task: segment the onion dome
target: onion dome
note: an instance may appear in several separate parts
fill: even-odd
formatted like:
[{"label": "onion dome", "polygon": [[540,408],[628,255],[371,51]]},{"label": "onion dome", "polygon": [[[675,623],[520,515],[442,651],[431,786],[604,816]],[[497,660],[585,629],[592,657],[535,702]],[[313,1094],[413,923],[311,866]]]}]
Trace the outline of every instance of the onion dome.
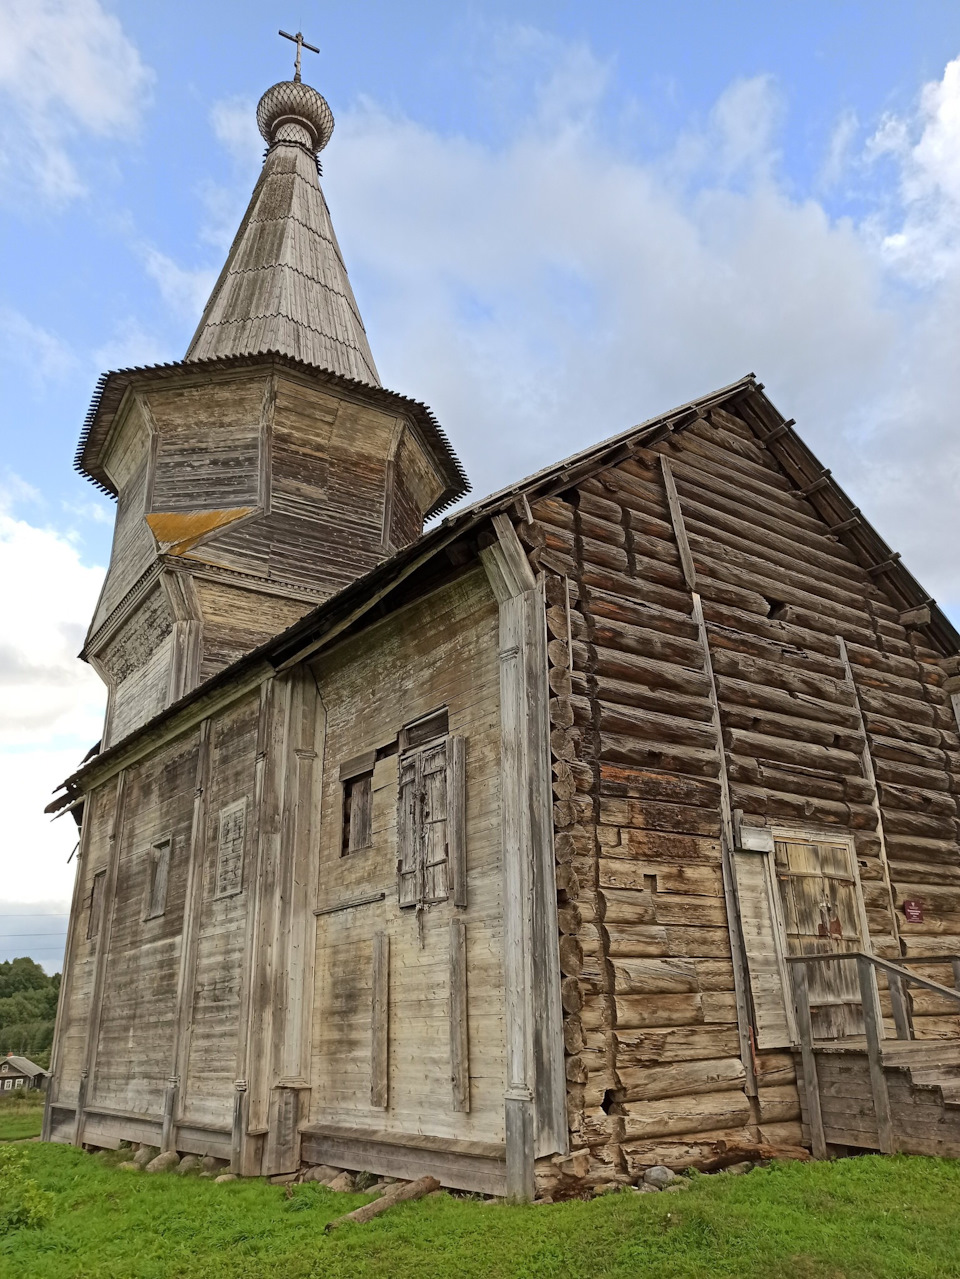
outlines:
[{"label": "onion dome", "polygon": [[257,123],[261,134],[270,146],[283,142],[297,143],[316,153],[323,149],[329,141],[334,127],[334,118],[328,103],[318,91],[299,80],[278,82],[266,91],[260,100],[257,109]]}]

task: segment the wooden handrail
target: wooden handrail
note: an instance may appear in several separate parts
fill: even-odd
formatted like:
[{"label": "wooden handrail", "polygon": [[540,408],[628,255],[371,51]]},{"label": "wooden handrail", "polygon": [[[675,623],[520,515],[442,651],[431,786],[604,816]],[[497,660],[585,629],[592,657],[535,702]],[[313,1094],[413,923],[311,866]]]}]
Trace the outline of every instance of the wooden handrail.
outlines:
[{"label": "wooden handrail", "polygon": [[904,980],[932,991],[944,997],[960,1002],[960,990],[943,986],[939,983],[912,973],[891,961],[859,951],[850,951],[831,954],[824,954],[804,956],[785,956],[787,962],[801,964],[821,962],[834,962],[840,960],[866,960],[875,967]]},{"label": "wooden handrail", "polygon": [[[786,956],[787,963],[796,966],[791,972],[800,1043],[801,1061],[812,1147],[815,1157],[825,1157],[827,1150],[820,1101],[806,965],[856,960],[866,1042],[866,1049],[880,1148],[884,1153],[896,1153],[897,1141],[883,1061],[884,1032],[876,970],[886,973],[898,1039],[911,1040],[912,1033],[903,986],[908,982],[960,1003],[960,989],[949,988],[913,973],[902,966],[860,950],[825,954]],[[955,979],[960,988],[960,956],[937,956],[936,961],[951,962]],[[935,962],[919,956],[911,956],[909,962]]]}]

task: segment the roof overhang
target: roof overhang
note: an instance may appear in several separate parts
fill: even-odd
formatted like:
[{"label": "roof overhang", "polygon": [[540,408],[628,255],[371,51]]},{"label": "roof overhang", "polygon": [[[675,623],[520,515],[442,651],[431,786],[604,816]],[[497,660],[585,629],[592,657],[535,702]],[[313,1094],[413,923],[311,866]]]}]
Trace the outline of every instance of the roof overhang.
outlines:
[{"label": "roof overhang", "polygon": [[117,492],[104,466],[107,444],[128,390],[145,388],[197,374],[262,369],[286,369],[307,377],[318,386],[405,417],[419,434],[438,468],[444,487],[441,495],[425,515],[427,519],[434,517],[470,491],[470,484],[461,463],[433,412],[424,404],[394,392],[317,367],[280,353],[268,352],[263,354],[230,356],[133,367],[106,373],[100,377],[84,423],[75,457],[74,468],[105,493],[116,498]]}]

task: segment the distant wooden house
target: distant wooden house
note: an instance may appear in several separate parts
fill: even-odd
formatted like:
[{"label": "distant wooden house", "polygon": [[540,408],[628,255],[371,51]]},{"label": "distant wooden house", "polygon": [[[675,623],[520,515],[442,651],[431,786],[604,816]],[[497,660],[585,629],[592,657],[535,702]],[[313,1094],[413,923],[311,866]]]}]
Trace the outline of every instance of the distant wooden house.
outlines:
[{"label": "distant wooden house", "polygon": [[25,1057],[9,1053],[4,1058],[0,1058],[0,1093],[10,1092],[19,1090],[44,1089],[48,1072]]},{"label": "distant wooden house", "polygon": [[750,376],[614,437],[422,531],[468,484],[430,410],[381,387],[317,179],[317,155],[333,128],[326,102],[297,80],[270,88],[257,111],[268,148],[261,179],[184,361],[104,376],[83,431],[78,468],[118,501],[114,553],[84,652],[110,689],[103,749],[70,778],[56,805],[82,812],[82,834],[44,1132],[50,1140],[108,1146],[124,1139],[228,1157],[243,1174],[284,1173],[312,1160],[403,1177],[432,1171],[448,1185],[509,1195],[630,1180],[652,1164],[714,1166],[760,1146],[960,1151],[949,1080],[960,1061],[960,849],[958,843],[960,641],[952,626]]}]

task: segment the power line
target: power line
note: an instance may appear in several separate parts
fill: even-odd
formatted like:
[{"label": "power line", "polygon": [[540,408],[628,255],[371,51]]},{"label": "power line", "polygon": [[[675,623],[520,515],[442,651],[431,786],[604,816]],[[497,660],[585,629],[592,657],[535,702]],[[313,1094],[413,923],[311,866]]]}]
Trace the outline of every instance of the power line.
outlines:
[{"label": "power line", "polygon": [[40,936],[44,937],[51,936],[64,936],[66,935],[58,932],[42,933],[5,933],[0,930],[0,941],[9,937]]},{"label": "power line", "polygon": [[6,913],[0,912],[0,918],[35,918],[39,917],[46,918],[69,918],[69,912],[60,913],[38,912],[8,912]]}]

